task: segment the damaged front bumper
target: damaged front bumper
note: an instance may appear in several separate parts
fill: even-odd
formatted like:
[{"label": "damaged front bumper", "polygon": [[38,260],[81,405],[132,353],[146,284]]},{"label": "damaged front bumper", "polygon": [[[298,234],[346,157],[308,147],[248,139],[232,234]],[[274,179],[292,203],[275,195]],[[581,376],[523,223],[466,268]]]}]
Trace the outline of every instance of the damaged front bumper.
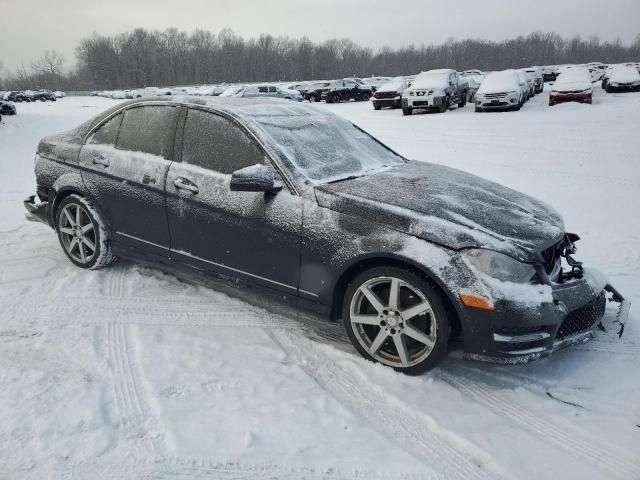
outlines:
[{"label": "damaged front bumper", "polygon": [[604,329],[601,322],[608,302],[618,303],[618,310],[614,321],[618,326],[618,337],[623,334],[629,311],[630,303],[596,270],[586,270],[582,278],[552,286],[553,301],[536,306],[521,304],[517,300],[497,302],[495,311],[490,312],[474,311],[468,312],[472,319],[473,335],[465,336],[465,358],[475,360],[506,364],[524,363],[548,356],[559,350],[570,346],[587,342],[594,338],[596,328]]},{"label": "damaged front bumper", "polygon": [[25,215],[26,219],[33,222],[41,222],[50,225],[49,216],[49,203],[45,201],[36,200],[36,195],[31,195],[23,201],[25,208],[28,211]]}]

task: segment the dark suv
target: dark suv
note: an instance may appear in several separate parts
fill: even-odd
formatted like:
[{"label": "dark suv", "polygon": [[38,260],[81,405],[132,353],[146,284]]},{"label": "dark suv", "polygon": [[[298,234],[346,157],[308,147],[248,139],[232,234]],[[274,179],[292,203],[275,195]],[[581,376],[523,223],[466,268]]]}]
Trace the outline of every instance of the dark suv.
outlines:
[{"label": "dark suv", "polygon": [[371,97],[373,92],[372,88],[365,85],[357,79],[352,79],[349,78],[341,80],[336,80],[331,82],[328,89],[322,90],[322,99],[329,103],[338,103],[345,100],[368,101]]},{"label": "dark suv", "polygon": [[543,203],[495,183],[441,165],[409,161],[346,120],[312,106],[271,99],[226,99],[195,97],[159,98],[124,102],[71,131],[40,140],[35,165],[38,201],[33,195],[24,202],[30,217],[51,224],[67,257],[80,268],[93,269],[108,265],[116,256],[139,260],[172,270],[198,272],[248,282],[274,292],[293,303],[313,309],[333,319],[341,318],[354,347],[365,357],[407,373],[419,373],[435,365],[446,354],[450,336],[463,331],[465,353],[471,358],[513,363],[538,358],[564,346],[588,340],[604,312],[606,289],[621,303],[619,321],[624,322],[629,304],[600,276],[573,259],[577,236],[566,233],[560,214]]}]

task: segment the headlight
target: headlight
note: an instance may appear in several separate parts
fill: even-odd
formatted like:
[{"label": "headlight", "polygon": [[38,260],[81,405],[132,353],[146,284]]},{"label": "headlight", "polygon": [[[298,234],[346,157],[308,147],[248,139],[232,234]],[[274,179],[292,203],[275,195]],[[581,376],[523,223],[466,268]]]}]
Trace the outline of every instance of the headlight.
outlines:
[{"label": "headlight", "polygon": [[514,91],[516,90],[508,92],[509,97],[510,96],[519,94],[518,93],[518,91]]},{"label": "headlight", "polygon": [[529,264],[523,263],[508,256],[491,250],[475,249],[464,251],[464,256],[469,263],[479,271],[493,278],[503,281],[518,283],[528,283],[536,273],[534,267]]}]

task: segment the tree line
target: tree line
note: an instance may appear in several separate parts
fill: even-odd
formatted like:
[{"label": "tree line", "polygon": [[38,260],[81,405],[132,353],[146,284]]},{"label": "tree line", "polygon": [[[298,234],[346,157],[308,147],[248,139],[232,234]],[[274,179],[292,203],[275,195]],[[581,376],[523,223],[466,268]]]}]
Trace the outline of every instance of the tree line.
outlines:
[{"label": "tree line", "polygon": [[138,28],[132,31],[114,36],[94,35],[81,40],[75,51],[76,63],[70,71],[64,71],[65,60],[56,51],[47,51],[28,68],[23,64],[13,72],[0,79],[0,89],[22,89],[43,87],[52,89],[81,90],[132,88],[158,86],[269,81],[290,81],[350,77],[407,75],[434,68],[497,70],[535,65],[550,65],[596,61],[611,63],[640,60],[640,33],[631,45],[623,45],[621,41],[601,41],[597,36],[564,38],[555,33],[534,32],[528,35],[497,42],[478,39],[450,40],[438,45],[413,45],[397,48],[383,47],[376,50],[361,46],[348,39],[333,39],[322,42],[313,42],[307,38],[294,38],[262,34],[256,38],[246,39],[227,29],[215,33],[198,29],[190,33],[173,28],[162,31],[154,31]]}]

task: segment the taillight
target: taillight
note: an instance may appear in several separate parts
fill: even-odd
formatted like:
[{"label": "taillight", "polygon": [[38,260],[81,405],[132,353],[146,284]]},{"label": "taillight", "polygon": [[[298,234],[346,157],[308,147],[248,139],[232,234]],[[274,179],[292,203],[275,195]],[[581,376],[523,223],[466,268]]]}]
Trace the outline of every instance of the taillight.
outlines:
[{"label": "taillight", "polygon": [[395,92],[393,95],[393,97],[401,97],[401,94],[399,92]]},{"label": "taillight", "polygon": [[373,95],[373,97],[377,99],[381,97],[380,96],[378,92],[375,92]]}]

